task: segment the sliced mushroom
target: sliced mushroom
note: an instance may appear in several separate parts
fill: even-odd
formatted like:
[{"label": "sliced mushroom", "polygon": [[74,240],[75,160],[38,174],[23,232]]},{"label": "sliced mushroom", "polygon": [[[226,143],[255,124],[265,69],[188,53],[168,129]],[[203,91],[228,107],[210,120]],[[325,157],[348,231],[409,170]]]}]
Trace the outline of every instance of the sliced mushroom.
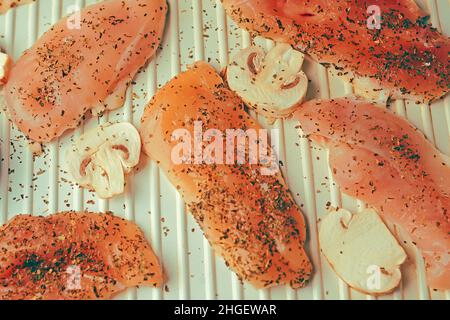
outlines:
[{"label": "sliced mushroom", "polygon": [[249,107],[253,108],[268,118],[284,118],[289,116],[303,101],[307,93],[308,79],[304,72],[301,70],[304,59],[304,55],[300,52],[293,49],[288,44],[277,44],[275,47],[266,53],[261,47],[254,46],[241,50],[234,58],[226,70],[226,79],[231,90],[235,91]]},{"label": "sliced mushroom", "polygon": [[139,134],[135,127],[129,123],[124,122],[122,123],[106,123],[84,134],[70,147],[66,151],[66,164],[68,173],[72,176],[73,180],[81,186],[93,189],[100,198],[109,198],[124,192],[125,180],[125,174],[129,173],[133,167],[138,164],[141,150],[141,142]]},{"label": "sliced mushroom", "polygon": [[319,231],[319,238],[321,251],[337,274],[351,287],[366,294],[379,295],[390,293],[399,285],[401,278],[400,266],[406,261],[406,253],[375,211],[371,209],[367,209],[355,215],[344,209],[333,210],[320,222]]},{"label": "sliced mushroom", "polygon": [[11,60],[7,54],[0,52],[0,87],[6,83],[11,65]]}]

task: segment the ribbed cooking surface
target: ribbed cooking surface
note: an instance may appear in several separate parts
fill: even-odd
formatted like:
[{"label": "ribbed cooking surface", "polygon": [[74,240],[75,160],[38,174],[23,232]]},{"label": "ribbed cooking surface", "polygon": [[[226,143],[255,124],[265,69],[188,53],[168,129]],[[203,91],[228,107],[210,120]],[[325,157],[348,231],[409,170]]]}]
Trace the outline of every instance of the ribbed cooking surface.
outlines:
[{"label": "ribbed cooking surface", "polygon": [[[170,15],[162,49],[154,60],[141,72],[130,90],[124,107],[100,119],[91,119],[81,128],[46,146],[44,155],[34,160],[19,131],[10,126],[4,115],[0,115],[1,141],[0,195],[0,223],[4,223],[15,214],[28,213],[39,215],[68,210],[112,211],[116,214],[136,221],[145,232],[155,251],[162,260],[169,279],[164,289],[141,288],[128,290],[119,298],[132,299],[267,299],[366,299],[371,298],[352,290],[337,278],[318,249],[316,222],[326,211],[327,203],[358,211],[364,204],[342,194],[332,180],[327,163],[327,152],[313,146],[305,139],[299,139],[294,121],[277,121],[273,126],[280,129],[280,157],[283,164],[282,169],[293,195],[307,217],[309,229],[309,251],[315,266],[315,276],[307,288],[295,291],[285,287],[257,291],[247,284],[241,284],[233,273],[228,270],[221,258],[215,257],[196,223],[187,212],[184,204],[174,188],[153,162],[146,160],[129,180],[128,193],[108,201],[100,200],[86,190],[75,187],[65,180],[61,167],[64,148],[74,136],[107,120],[126,120],[138,125],[145,105],[159,87],[196,60],[207,60],[219,70],[226,65],[231,54],[252,43],[248,33],[239,29],[226,17],[219,0],[169,0]],[[82,7],[97,1],[38,0],[38,2],[11,10],[0,17],[0,46],[16,59],[44,32],[74,5]],[[394,111],[410,120],[445,154],[450,155],[450,97],[431,108],[398,101],[393,107]],[[427,288],[421,259],[414,248],[406,247],[410,259],[403,269],[403,285],[392,294],[378,299],[450,299],[450,292],[435,292]],[[352,92],[351,86],[330,75],[322,66],[308,60],[304,63],[306,72],[311,81],[308,97],[339,97]],[[450,34],[450,5],[448,0],[421,0],[420,5],[431,14],[433,24],[446,34]],[[258,41],[259,45],[272,46],[271,41]],[[254,114],[264,124],[264,118]]]}]

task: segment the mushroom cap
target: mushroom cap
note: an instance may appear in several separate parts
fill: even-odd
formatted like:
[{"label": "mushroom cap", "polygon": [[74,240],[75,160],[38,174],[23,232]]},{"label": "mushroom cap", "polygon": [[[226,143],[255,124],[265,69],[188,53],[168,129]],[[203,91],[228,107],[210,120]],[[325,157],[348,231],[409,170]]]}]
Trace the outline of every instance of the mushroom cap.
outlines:
[{"label": "mushroom cap", "polygon": [[375,211],[371,209],[367,209],[355,215],[344,209],[337,209],[329,212],[326,217],[321,220],[319,228],[319,238],[321,250],[338,276],[354,289],[367,294],[379,295],[391,292],[399,285],[401,278],[400,266],[406,259],[406,253]]},{"label": "mushroom cap", "polygon": [[93,188],[100,198],[108,198],[124,192],[125,174],[130,172],[132,168],[138,164],[141,150],[141,142],[139,133],[133,125],[126,122],[121,123],[106,123],[95,128],[87,132],[77,139],[66,151],[66,157],[65,162],[68,172],[75,182],[84,187]]},{"label": "mushroom cap", "polygon": [[231,90],[235,91],[247,105],[268,117],[283,118],[288,116],[303,102],[306,95],[308,84],[308,79],[304,72],[301,70],[304,59],[304,55],[287,44],[278,44],[266,53],[263,48],[256,46],[249,47],[236,54],[227,68],[226,77],[227,82]]}]

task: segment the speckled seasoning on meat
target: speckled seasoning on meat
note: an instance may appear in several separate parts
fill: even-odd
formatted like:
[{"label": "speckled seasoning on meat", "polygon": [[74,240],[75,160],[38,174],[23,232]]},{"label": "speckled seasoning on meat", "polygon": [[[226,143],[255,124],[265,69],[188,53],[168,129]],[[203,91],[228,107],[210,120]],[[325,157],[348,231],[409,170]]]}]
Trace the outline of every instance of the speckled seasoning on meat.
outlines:
[{"label": "speckled seasoning on meat", "polygon": [[428,283],[431,288],[446,290],[450,289],[450,222],[449,218],[450,206],[450,162],[448,157],[442,154],[415,128],[404,119],[397,116],[387,109],[353,98],[342,98],[334,100],[313,100],[304,104],[294,116],[298,119],[303,132],[313,140],[329,148],[329,159],[334,178],[343,192],[362,200],[379,211],[383,217],[397,224],[407,232],[424,257]]},{"label": "speckled seasoning on meat", "polygon": [[45,217],[19,215],[0,228],[0,300],[11,299],[107,299],[129,287],[140,285],[159,286],[163,285],[163,272],[158,260],[139,228],[133,223],[109,214],[64,212]]},{"label": "speckled seasoning on meat", "polygon": [[312,271],[312,266],[304,250],[306,233],[304,219],[279,172],[274,175],[261,175],[261,165],[240,164],[175,164],[171,158],[172,148],[178,143],[170,138],[175,129],[186,128],[193,137],[194,121],[203,121],[203,132],[209,129],[216,129],[224,132],[228,129],[258,129],[262,128],[243,110],[242,101],[233,93],[225,87],[221,78],[211,66],[204,62],[200,62],[172,80],[157,93],[145,110],[142,120],[141,133],[144,151],[161,166],[172,183],[182,195],[190,210],[217,254],[221,255],[229,266],[242,279],[250,282],[257,287],[269,287],[277,285],[288,284],[295,288],[304,286]]},{"label": "speckled seasoning on meat", "polygon": [[[429,17],[418,7],[414,0],[337,0],[333,1],[315,0],[222,0],[227,12],[240,26],[257,34],[282,42],[286,42],[309,54],[317,61],[327,65],[333,65],[339,74],[352,80],[355,85],[374,91],[385,89],[392,98],[406,98],[425,103],[443,96],[450,90],[450,64],[448,54],[450,50],[449,38],[441,34],[430,25]],[[381,9],[382,19],[381,29],[369,29],[366,22],[370,16],[367,12],[368,7],[376,5]]]},{"label": "speckled seasoning on meat", "polygon": [[106,110],[111,110],[122,106],[127,87],[136,73],[155,52],[161,40],[166,18],[167,5],[165,0],[110,0],[84,8],[81,12],[81,22],[79,28],[73,23],[67,24],[66,18],[57,23],[36,42],[33,47],[24,53],[11,70],[9,80],[4,89],[7,106],[12,120],[23,133],[31,139],[38,142],[47,142],[60,136],[65,131],[78,125],[87,111],[92,110],[94,114],[100,114]]},{"label": "speckled seasoning on meat", "polygon": [[37,0],[0,0],[0,14],[4,13],[8,10],[12,8],[32,2]]}]

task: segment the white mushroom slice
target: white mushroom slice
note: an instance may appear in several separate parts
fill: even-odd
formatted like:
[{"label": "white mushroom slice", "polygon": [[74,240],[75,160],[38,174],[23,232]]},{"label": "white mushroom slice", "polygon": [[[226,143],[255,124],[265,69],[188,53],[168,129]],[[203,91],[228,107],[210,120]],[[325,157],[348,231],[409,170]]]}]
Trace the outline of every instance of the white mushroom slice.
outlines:
[{"label": "white mushroom slice", "polygon": [[226,78],[229,88],[236,92],[248,106],[253,108],[268,118],[284,118],[292,114],[295,110],[303,101],[306,95],[308,84],[307,76],[301,70],[304,59],[304,55],[300,52],[293,49],[288,44],[278,44],[267,53],[260,47],[254,46],[241,50],[234,58],[226,70]]},{"label": "white mushroom slice", "polygon": [[407,257],[405,252],[375,211],[371,209],[367,209],[355,215],[344,209],[338,209],[330,212],[320,223],[319,236],[321,250],[337,274],[351,287],[366,294],[379,295],[390,293],[399,285],[401,278],[400,265],[404,263]]},{"label": "white mushroom slice", "polygon": [[75,182],[84,187],[93,189],[100,198],[110,198],[116,195],[124,192],[125,180],[125,174],[130,172],[132,168],[138,164],[141,150],[141,142],[139,133],[134,126],[129,123],[106,123],[84,134],[70,147],[66,151],[66,161],[67,170]]},{"label": "white mushroom slice", "polygon": [[9,72],[9,70],[11,66],[11,60],[7,54],[0,52],[0,86],[4,85],[6,83]]}]

